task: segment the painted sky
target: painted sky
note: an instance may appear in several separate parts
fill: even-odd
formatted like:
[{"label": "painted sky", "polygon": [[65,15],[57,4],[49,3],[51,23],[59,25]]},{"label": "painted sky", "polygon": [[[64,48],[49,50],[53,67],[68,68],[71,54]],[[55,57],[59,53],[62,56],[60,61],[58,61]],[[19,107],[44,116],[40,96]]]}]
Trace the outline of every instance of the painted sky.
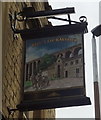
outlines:
[{"label": "painted sky", "polygon": [[[81,43],[82,39],[82,35],[80,34],[77,34],[73,35],[68,35],[58,36],[47,38],[49,37],[45,38],[36,39],[28,40],[26,42],[26,62],[39,58],[45,55],[46,54],[50,54],[63,50],[78,44]],[[49,40],[53,40],[53,42],[49,42]],[[63,39],[64,39],[64,41],[60,40]],[[37,44],[36,46],[34,45]]]}]

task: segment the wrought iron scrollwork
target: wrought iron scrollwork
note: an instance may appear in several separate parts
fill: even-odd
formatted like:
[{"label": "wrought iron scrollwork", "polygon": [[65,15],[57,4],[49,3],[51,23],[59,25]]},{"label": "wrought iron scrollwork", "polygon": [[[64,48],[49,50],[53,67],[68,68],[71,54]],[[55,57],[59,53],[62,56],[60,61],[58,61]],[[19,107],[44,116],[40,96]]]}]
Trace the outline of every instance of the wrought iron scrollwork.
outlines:
[{"label": "wrought iron scrollwork", "polygon": [[[25,8],[21,11],[17,13],[18,12],[14,12],[13,16],[12,14],[9,14],[10,21],[12,30],[13,30],[13,32],[17,34],[23,32],[24,30],[28,30],[27,28],[23,29],[17,29],[16,26],[16,22],[25,22],[26,24],[27,20],[32,19],[34,19],[42,17],[46,17],[48,19],[52,19],[59,20],[63,21],[68,22],[69,25],[74,24],[88,23],[87,22],[87,18],[84,16],[82,16],[79,18],[80,22],[75,21],[71,20],[70,15],[72,13],[74,13],[74,8],[67,8],[54,10],[48,11],[38,11],[34,12],[32,11],[32,7],[30,8],[26,8],[25,10]],[[55,17],[55,15],[59,15],[62,14],[66,14],[68,15],[68,19],[61,18],[57,17]],[[27,12],[25,11],[28,10]],[[31,9],[31,13],[30,11]]]},{"label": "wrought iron scrollwork", "polygon": [[79,18],[80,22],[87,22],[87,18],[84,16],[82,16]]}]

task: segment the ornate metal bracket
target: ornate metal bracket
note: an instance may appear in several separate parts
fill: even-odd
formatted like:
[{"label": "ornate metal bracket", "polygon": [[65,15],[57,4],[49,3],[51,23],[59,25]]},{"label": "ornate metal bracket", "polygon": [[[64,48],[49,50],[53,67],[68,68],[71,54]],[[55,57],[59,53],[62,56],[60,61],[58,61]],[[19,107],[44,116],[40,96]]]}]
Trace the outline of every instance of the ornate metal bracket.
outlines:
[{"label": "ornate metal bracket", "polygon": [[[17,13],[18,12],[14,12],[13,16],[12,14],[9,14],[10,21],[11,27],[14,33],[19,34],[17,33],[21,33],[25,30],[29,30],[27,28],[23,29],[17,29],[16,26],[16,22],[25,22],[26,24],[27,20],[33,19],[33,20],[37,18],[40,18],[45,17],[49,19],[51,18],[52,19],[64,21],[69,22],[69,26],[70,25],[73,23],[78,24],[84,22],[88,21],[86,20],[88,19],[84,16],[82,16],[79,18],[80,22],[74,21],[71,20],[70,15],[70,14],[75,13],[74,7],[70,8],[66,8],[53,10],[43,11],[39,11],[35,12],[33,8],[34,7],[25,7],[27,8],[23,8],[23,10]],[[63,15],[61,14],[66,14],[68,15],[68,19],[66,19],[55,17],[57,15]]]}]

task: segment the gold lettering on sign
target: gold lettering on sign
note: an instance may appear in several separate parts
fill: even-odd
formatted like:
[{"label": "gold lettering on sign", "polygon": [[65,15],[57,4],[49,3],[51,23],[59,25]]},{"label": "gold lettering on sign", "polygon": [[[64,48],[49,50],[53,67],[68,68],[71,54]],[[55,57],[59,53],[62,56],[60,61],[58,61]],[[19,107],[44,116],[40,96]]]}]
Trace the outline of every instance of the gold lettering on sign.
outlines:
[{"label": "gold lettering on sign", "polygon": [[76,42],[78,40],[75,38],[57,38],[55,39],[45,40],[42,42],[43,41],[33,43],[32,46],[35,47],[40,45],[49,43],[54,42],[69,41],[70,42]]}]

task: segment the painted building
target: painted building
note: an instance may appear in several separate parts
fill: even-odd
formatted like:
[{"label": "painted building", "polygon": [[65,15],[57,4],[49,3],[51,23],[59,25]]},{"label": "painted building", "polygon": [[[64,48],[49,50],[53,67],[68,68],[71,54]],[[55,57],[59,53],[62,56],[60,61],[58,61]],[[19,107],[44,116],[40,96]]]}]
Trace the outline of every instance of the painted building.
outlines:
[{"label": "painted building", "polygon": [[[40,75],[44,76],[42,77],[47,77],[47,86],[48,88],[48,84],[53,83],[50,81],[54,80],[55,81],[60,79],[65,81],[66,78],[67,80],[67,81],[71,79],[72,83],[74,78],[75,80],[80,79],[81,79],[82,83],[82,87],[83,85],[83,57],[82,48],[81,44],[77,44],[79,45],[76,45],[72,47],[59,51],[55,53],[51,54],[51,58],[53,55],[55,58],[55,59],[52,65],[49,66],[45,69],[41,71]],[[25,76],[25,82],[28,81],[32,80],[34,83],[36,79],[36,84],[44,84],[42,82],[43,80],[45,84],[45,80],[41,79],[41,78],[40,76],[40,80],[39,80],[32,76],[38,76],[36,75],[35,75],[35,71],[39,69],[40,71],[40,66],[42,59],[43,58],[37,58],[39,59],[35,59],[26,63],[25,72],[26,73]],[[65,86],[60,86],[62,87],[63,87]],[[38,72],[37,74],[39,74]],[[38,85],[40,86],[42,85]],[[61,85],[57,85],[59,86]],[[75,86],[77,86],[76,84]]]}]

